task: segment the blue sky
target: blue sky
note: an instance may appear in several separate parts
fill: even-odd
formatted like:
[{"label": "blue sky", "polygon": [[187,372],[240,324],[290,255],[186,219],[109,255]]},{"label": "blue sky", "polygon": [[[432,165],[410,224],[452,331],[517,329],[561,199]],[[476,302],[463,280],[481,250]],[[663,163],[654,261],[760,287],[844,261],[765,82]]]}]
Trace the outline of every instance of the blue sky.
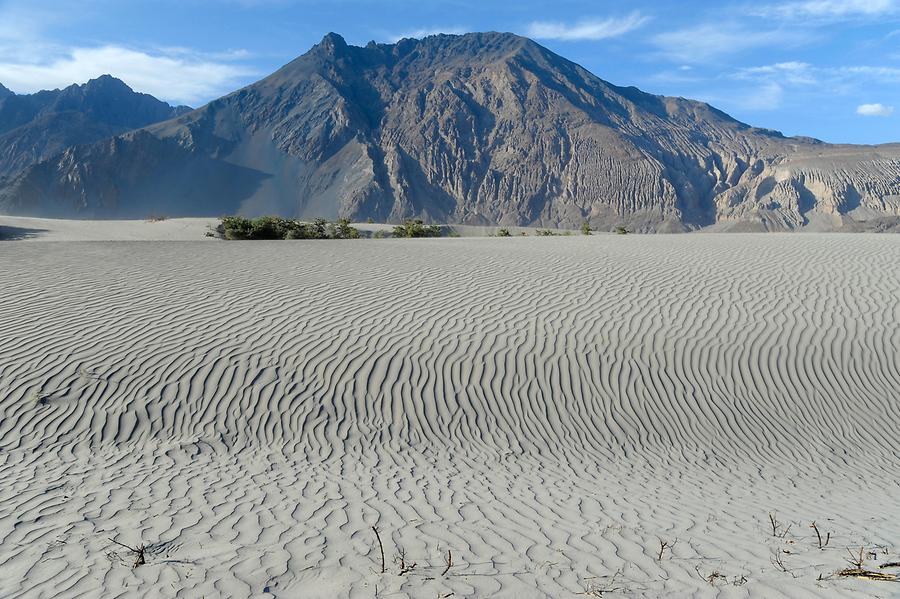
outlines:
[{"label": "blue sky", "polygon": [[874,143],[900,141],[900,0],[672,1],[533,1],[457,0],[452,2],[348,0],[322,2],[295,0],[0,0],[0,83],[19,93],[63,86],[109,72],[136,88],[171,102],[196,106],[264,76],[308,49],[329,31],[339,32],[352,44],[421,36],[432,32],[509,31],[526,35],[616,85],[634,85],[648,92],[702,99],[751,124],[780,130],[789,135],[807,135],[833,142]]}]

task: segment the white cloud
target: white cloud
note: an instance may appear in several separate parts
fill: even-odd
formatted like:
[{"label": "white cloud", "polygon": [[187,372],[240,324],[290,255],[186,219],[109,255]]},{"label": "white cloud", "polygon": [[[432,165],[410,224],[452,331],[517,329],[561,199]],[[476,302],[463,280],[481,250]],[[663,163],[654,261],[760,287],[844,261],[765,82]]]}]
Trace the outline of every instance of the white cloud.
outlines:
[{"label": "white cloud", "polygon": [[527,29],[527,36],[539,39],[552,39],[568,41],[579,40],[598,40],[619,37],[644,25],[650,18],[636,11],[622,17],[612,17],[604,19],[586,19],[573,24],[567,24],[559,22],[536,21],[531,23]]},{"label": "white cloud", "polygon": [[443,34],[460,35],[469,31],[469,28],[460,26],[451,26],[449,27],[426,27],[417,29],[400,34],[392,34],[388,35],[388,39],[393,43],[405,38],[412,38],[419,39],[434,35]]},{"label": "white cloud", "polygon": [[783,82],[795,85],[817,85],[819,81],[815,73],[815,69],[809,63],[794,61],[790,61],[761,66],[741,69],[733,76],[737,79],[749,79],[766,78],[777,79]]},{"label": "white cloud", "polygon": [[798,0],[800,1],[786,2],[762,6],[749,10],[750,14],[766,17],[797,18],[834,19],[857,17],[870,17],[882,15],[897,11],[898,7],[898,0]]},{"label": "white cloud", "polygon": [[207,57],[202,54],[181,49],[169,52],[163,50],[152,53],[113,45],[96,47],[78,47],[57,51],[55,57],[36,62],[0,58],[0,82],[17,93],[29,93],[44,89],[62,88],[75,83],[81,83],[104,74],[110,74],[123,80],[136,91],[144,92],[168,101],[195,105],[232,90],[242,79],[255,73],[242,65]]},{"label": "white cloud", "polygon": [[857,114],[864,116],[885,117],[890,117],[894,112],[894,106],[888,106],[878,103],[874,103],[872,104],[862,104],[856,109]]},{"label": "white cloud", "polygon": [[809,34],[795,29],[789,30],[778,29],[761,31],[747,28],[734,23],[705,23],[697,26],[660,34],[654,37],[653,42],[661,50],[663,57],[673,61],[688,63],[707,62],[714,62],[725,56],[763,47],[793,47],[809,41]]}]

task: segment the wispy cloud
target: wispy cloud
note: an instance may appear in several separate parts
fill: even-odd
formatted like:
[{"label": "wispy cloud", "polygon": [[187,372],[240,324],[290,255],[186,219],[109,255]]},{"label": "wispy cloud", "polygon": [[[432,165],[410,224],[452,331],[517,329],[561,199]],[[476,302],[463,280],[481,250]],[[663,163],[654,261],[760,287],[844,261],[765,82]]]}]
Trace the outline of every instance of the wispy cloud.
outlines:
[{"label": "wispy cloud", "polygon": [[746,27],[737,23],[704,23],[696,26],[659,34],[653,38],[653,42],[661,52],[663,57],[671,61],[689,63],[716,62],[725,57],[750,50],[775,46],[783,48],[799,46],[810,41],[812,37],[810,33],[796,29],[782,29],[760,30]]},{"label": "wispy cloud", "polygon": [[887,106],[880,103],[873,103],[871,104],[863,104],[857,107],[857,114],[870,117],[890,117],[894,112],[894,106]]},{"label": "wispy cloud", "polygon": [[618,37],[637,29],[649,21],[651,18],[636,11],[622,17],[612,17],[600,19],[586,19],[570,24],[559,22],[537,21],[530,23],[526,30],[527,36],[539,39],[552,39],[568,41],[579,40],[599,40]]},{"label": "wispy cloud", "polygon": [[897,11],[900,5],[897,0],[800,0],[773,4],[769,4],[749,9],[749,13],[758,16],[788,18],[838,19],[856,17],[870,17],[882,15]]},{"label": "wispy cloud", "polygon": [[386,37],[393,43],[405,38],[412,38],[419,39],[434,35],[442,34],[461,35],[471,30],[467,27],[461,26],[449,26],[441,27],[436,26],[432,27],[425,27],[409,31],[399,34],[390,34]]},{"label": "wispy cloud", "polygon": [[809,63],[794,61],[789,61],[767,65],[740,69],[733,77],[737,79],[755,79],[759,78],[778,79],[786,83],[797,85],[814,85],[819,82],[814,72],[814,68]]}]

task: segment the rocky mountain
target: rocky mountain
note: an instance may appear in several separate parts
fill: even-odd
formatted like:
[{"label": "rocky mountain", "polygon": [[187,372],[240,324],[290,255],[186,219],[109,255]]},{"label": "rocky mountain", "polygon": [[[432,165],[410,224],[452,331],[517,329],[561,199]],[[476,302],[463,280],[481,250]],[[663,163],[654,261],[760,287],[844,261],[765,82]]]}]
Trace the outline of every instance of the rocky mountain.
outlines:
[{"label": "rocky mountain", "polygon": [[17,95],[0,85],[0,177],[12,175],[30,165],[55,155],[72,145],[91,143],[189,112],[187,107],[175,108],[149,95],[136,93],[123,82],[107,74],[82,85],[72,85],[62,90],[44,91],[28,95]]},{"label": "rocky mountain", "polygon": [[585,218],[600,229],[622,224],[642,231],[681,231],[713,226],[721,229],[890,228],[900,216],[900,145],[871,147],[837,146],[750,127],[704,103],[655,95],[612,85],[528,39],[503,33],[474,33],[354,47],[334,33],[267,78],[180,117],[93,144],[75,146],[20,173],[0,191],[0,210],[10,213],[70,217],[143,217],[150,213],[176,215],[263,214],[397,221],[411,216],[439,222],[577,227]]}]

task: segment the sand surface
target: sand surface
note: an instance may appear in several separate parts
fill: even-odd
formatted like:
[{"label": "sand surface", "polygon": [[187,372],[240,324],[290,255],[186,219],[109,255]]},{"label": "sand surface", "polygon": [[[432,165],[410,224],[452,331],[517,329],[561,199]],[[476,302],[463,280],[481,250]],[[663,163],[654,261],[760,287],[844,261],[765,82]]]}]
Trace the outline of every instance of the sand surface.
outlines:
[{"label": "sand surface", "polygon": [[[569,597],[897,597],[900,584],[834,577],[851,548],[865,547],[867,568],[900,559],[900,237],[807,234],[261,242],[0,242],[0,597],[562,598]],[[107,539],[147,545],[146,564],[132,570],[133,556]],[[374,525],[383,540],[387,571],[383,575]],[[819,550],[812,521],[831,539]],[[677,543],[659,558],[660,540]]]}]

